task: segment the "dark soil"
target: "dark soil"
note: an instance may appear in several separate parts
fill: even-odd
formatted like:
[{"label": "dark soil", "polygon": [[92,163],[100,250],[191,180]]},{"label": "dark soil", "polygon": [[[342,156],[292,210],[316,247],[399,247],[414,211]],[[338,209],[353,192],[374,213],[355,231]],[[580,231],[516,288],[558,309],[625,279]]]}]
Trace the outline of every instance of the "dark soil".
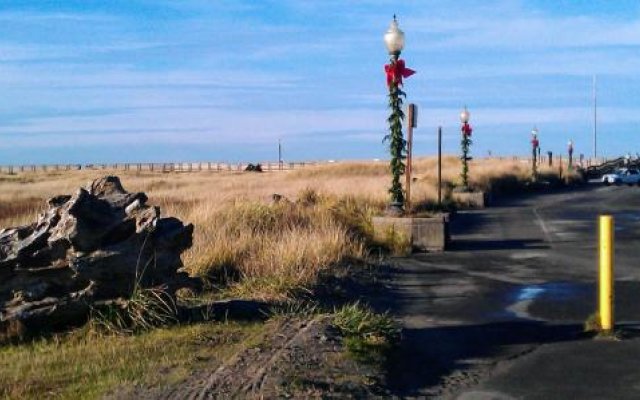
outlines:
[{"label": "dark soil", "polygon": [[306,319],[294,318],[277,318],[267,323],[264,336],[255,346],[250,346],[219,365],[212,365],[211,369],[195,371],[185,380],[177,384],[163,388],[143,387],[118,389],[106,397],[111,399],[223,399],[324,398],[384,398],[377,384],[381,378],[378,368],[359,363],[350,358],[344,350],[342,338],[330,325],[330,317],[320,316]]}]

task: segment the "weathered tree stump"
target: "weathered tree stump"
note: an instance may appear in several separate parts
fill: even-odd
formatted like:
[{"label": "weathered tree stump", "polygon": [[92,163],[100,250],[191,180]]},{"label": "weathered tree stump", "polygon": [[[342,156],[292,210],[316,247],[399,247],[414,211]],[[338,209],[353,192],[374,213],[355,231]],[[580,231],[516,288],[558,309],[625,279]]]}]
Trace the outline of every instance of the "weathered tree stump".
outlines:
[{"label": "weathered tree stump", "polygon": [[183,266],[180,255],[192,245],[193,224],[185,225],[177,218],[161,218],[159,208],[147,205],[147,196],[143,193],[127,193],[116,176],[108,176],[96,180],[72,195],[57,196],[48,200],[48,208],[30,225],[0,230],[0,336],[7,336],[33,330],[54,329],[79,324],[86,320],[92,307],[115,300],[129,298],[136,287],[164,287],[171,296],[190,279],[185,272],[179,272]]}]

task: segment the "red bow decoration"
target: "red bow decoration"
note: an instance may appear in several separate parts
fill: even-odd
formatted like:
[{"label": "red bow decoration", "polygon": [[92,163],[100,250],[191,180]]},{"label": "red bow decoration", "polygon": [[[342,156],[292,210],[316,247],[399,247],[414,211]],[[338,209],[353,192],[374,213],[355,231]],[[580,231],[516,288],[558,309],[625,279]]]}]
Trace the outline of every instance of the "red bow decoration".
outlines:
[{"label": "red bow decoration", "polygon": [[405,63],[403,59],[398,59],[398,60],[389,64],[385,65],[385,69],[387,80],[387,85],[390,87],[394,82],[399,86],[403,85],[402,78],[407,78],[412,75],[416,73],[416,71],[405,67]]},{"label": "red bow decoration", "polygon": [[534,139],[531,141],[533,148],[538,148],[539,144],[539,143],[538,139]]},{"label": "red bow decoration", "polygon": [[461,130],[463,134],[463,135],[467,136],[471,136],[473,130],[471,126],[467,123],[465,125],[464,123]]}]

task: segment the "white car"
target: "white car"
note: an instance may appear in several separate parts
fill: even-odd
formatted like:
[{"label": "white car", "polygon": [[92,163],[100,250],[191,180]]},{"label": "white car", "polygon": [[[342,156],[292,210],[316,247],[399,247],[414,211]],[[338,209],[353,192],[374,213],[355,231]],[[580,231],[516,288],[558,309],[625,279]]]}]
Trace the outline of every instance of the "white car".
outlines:
[{"label": "white car", "polygon": [[626,184],[631,185],[635,184],[640,185],[640,174],[637,169],[623,168],[617,170],[612,173],[603,175],[602,182],[607,185],[614,184]]}]

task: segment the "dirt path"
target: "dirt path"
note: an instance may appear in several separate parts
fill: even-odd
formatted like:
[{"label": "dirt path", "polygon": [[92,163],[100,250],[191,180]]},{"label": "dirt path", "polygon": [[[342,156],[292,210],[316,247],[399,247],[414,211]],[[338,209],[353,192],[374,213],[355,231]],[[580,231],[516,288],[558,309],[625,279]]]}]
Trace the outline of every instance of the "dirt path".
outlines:
[{"label": "dirt path", "polygon": [[379,381],[380,372],[358,363],[346,356],[341,338],[330,325],[328,315],[308,318],[278,318],[265,324],[265,330],[262,337],[222,363],[213,364],[210,369],[195,371],[185,380],[172,386],[161,388],[138,387],[134,389],[124,388],[109,395],[107,399],[186,399],[193,400],[218,399],[322,398],[375,398],[379,396],[374,393],[375,383]]},{"label": "dirt path", "polygon": [[167,398],[175,398],[179,396],[194,400],[199,400],[215,398],[240,398],[263,397],[265,389],[269,389],[271,373],[277,363],[291,353],[294,346],[301,344],[311,332],[318,333],[318,328],[321,324],[321,320],[314,319],[299,321],[287,320],[281,326],[277,333],[261,346],[248,349],[238,354],[216,369],[205,382],[198,382],[194,385],[192,384],[180,392],[172,391]]}]

